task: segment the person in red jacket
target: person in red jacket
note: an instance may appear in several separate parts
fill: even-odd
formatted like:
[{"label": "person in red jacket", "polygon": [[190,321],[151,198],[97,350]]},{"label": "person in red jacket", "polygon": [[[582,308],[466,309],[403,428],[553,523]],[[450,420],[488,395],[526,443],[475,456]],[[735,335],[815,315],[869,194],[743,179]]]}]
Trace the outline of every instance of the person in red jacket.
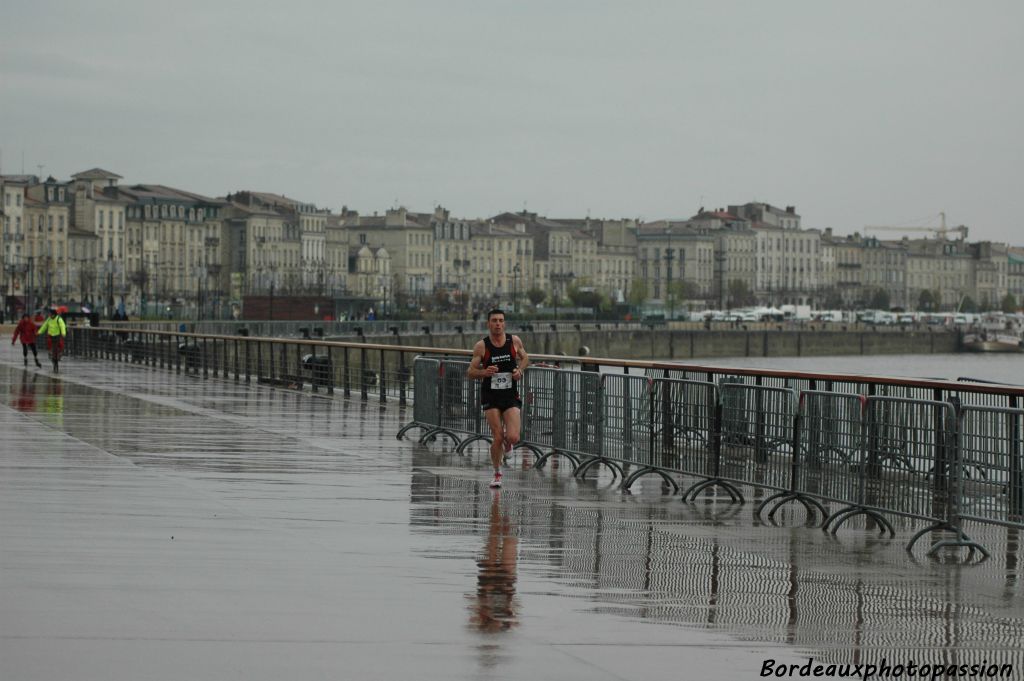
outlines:
[{"label": "person in red jacket", "polygon": [[36,365],[41,368],[41,364],[38,359],[36,344],[36,340],[37,328],[27,313],[22,315],[21,319],[15,329],[12,339],[12,346],[20,338],[22,344],[24,361],[26,367],[28,364],[27,354],[29,349],[31,349]]}]

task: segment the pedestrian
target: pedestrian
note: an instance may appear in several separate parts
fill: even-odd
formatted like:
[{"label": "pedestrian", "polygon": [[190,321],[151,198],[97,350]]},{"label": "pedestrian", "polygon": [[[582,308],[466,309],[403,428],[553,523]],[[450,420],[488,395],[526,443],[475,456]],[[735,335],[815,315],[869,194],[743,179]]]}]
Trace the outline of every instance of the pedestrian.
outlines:
[{"label": "pedestrian", "polygon": [[38,359],[36,344],[37,328],[27,312],[22,315],[21,319],[15,329],[12,339],[12,346],[20,338],[23,351],[24,366],[28,366],[27,354],[30,348],[33,355],[36,366],[41,368],[41,364]]},{"label": "pedestrian", "polygon": [[491,460],[494,470],[494,477],[490,485],[493,489],[501,487],[501,466],[504,458],[520,440],[522,402],[519,394],[518,385],[529,362],[528,356],[519,336],[505,334],[505,313],[499,309],[493,309],[487,314],[488,335],[476,343],[473,349],[473,355],[467,375],[470,379],[481,380],[481,406],[492,435]]}]

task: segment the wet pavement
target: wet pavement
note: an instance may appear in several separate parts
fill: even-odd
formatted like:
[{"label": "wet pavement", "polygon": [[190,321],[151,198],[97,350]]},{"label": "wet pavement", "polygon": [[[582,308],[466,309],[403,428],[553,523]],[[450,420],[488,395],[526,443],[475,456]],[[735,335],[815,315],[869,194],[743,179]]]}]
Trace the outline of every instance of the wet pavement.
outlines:
[{"label": "wet pavement", "polygon": [[765,659],[788,664],[874,664],[1013,665],[1012,678],[1024,678],[1024,612],[1017,532],[1003,528],[968,528],[994,555],[981,565],[907,554],[903,547],[918,524],[897,520],[894,541],[851,523],[834,538],[787,515],[774,527],[755,518],[756,493],[743,507],[710,497],[691,505],[664,494],[653,476],[623,496],[607,476],[576,482],[564,466],[535,471],[516,453],[501,491],[490,491],[484,450],[457,457],[438,442],[427,447],[393,437],[413,411],[377,404],[102,362],[66,361],[61,374],[22,368],[20,352],[0,355],[0,677],[3,681],[76,679],[543,679],[760,678]]}]

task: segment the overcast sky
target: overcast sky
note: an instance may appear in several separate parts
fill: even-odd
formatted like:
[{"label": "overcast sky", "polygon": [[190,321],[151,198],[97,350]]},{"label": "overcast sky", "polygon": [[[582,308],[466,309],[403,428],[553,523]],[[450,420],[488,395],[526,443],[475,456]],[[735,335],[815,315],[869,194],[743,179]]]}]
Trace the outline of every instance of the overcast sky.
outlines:
[{"label": "overcast sky", "polygon": [[11,0],[4,3],[0,63],[0,145],[3,173],[38,172],[62,178],[95,166],[119,173],[126,183],[161,183],[214,196],[241,189],[278,192],[337,211],[344,205],[368,214],[399,204],[420,212],[440,203],[459,216],[480,217],[525,208],[553,217],[686,218],[698,210],[754,200],[796,206],[806,225],[849,233],[869,225],[937,225],[942,210],[951,224],[969,224],[972,238],[1024,242],[1014,202],[1024,191],[1024,4],[1013,0],[976,2],[624,2],[528,0],[278,2]]}]

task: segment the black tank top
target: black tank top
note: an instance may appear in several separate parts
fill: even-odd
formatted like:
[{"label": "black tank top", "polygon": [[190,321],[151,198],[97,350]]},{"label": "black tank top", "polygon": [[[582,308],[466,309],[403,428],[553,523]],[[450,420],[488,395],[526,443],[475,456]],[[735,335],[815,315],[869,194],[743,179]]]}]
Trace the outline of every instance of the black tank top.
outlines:
[{"label": "black tank top", "polygon": [[512,395],[518,398],[518,390],[517,381],[512,378],[511,374],[517,367],[516,352],[511,335],[506,334],[506,343],[499,347],[493,345],[489,336],[484,336],[485,351],[483,359],[482,368],[486,368],[493,365],[498,367],[499,373],[482,380],[481,391],[482,402],[487,403],[490,396]]}]

